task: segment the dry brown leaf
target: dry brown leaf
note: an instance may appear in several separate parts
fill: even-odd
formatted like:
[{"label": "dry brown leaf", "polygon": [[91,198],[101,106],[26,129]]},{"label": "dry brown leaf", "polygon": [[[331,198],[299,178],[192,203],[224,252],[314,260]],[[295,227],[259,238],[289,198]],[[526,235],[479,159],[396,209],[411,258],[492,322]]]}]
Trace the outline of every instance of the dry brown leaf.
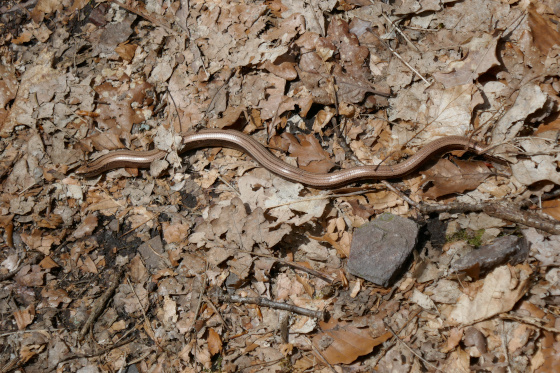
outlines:
[{"label": "dry brown leaf", "polygon": [[26,345],[22,346],[19,352],[20,359],[19,364],[23,365],[24,364],[31,359],[31,358],[40,353],[45,349],[45,345],[39,345],[33,344],[35,345]]},{"label": "dry brown leaf", "polygon": [[57,214],[53,213],[50,213],[49,215],[43,218],[38,216],[34,215],[34,220],[36,223],[36,225],[42,228],[46,228],[53,229],[60,227],[64,222],[61,216]]},{"label": "dry brown leaf", "polygon": [[73,230],[72,237],[75,239],[79,239],[90,235],[94,231],[98,224],[98,220],[96,216],[92,214],[88,214],[82,221],[74,231]]},{"label": "dry brown leaf", "polygon": [[455,307],[450,312],[448,320],[451,325],[464,324],[471,324],[475,322],[481,321],[503,312],[509,312],[517,302],[525,293],[530,282],[530,276],[532,271],[528,265],[519,265],[515,267],[503,266],[497,268],[482,280],[483,285],[477,293],[472,295],[464,294],[459,298]]},{"label": "dry brown leaf", "polygon": [[[351,33],[347,22],[339,18],[334,18],[329,24],[327,35],[324,39],[313,32],[308,32],[301,36],[296,42],[302,49],[302,55],[300,60],[298,73],[301,80],[308,90],[312,92],[314,101],[323,105],[333,104],[335,100],[334,91],[336,85],[336,94],[339,102],[358,103],[363,101],[367,93],[379,91],[388,91],[384,87],[378,88],[371,83],[371,72],[366,63],[369,53],[368,48],[360,44],[355,34]],[[327,60],[333,71],[326,73]],[[339,54],[338,58],[334,59],[335,53]]]},{"label": "dry brown leaf", "polygon": [[376,338],[372,338],[369,333],[368,329],[360,329],[352,325],[332,319],[329,323],[320,323],[321,327],[323,331],[313,338],[313,344],[327,360],[331,364],[341,364],[339,363],[349,364],[353,362],[360,356],[366,355],[372,351],[374,347],[384,342],[390,338],[392,334],[388,332]]},{"label": "dry brown leaf", "polygon": [[176,243],[180,242],[185,241],[187,237],[190,230],[190,225],[188,224],[176,223],[178,224],[171,224],[168,222],[164,222],[162,225],[163,234],[164,238],[167,243]]},{"label": "dry brown leaf", "polygon": [[81,266],[80,267],[81,270],[87,273],[90,273],[97,274],[98,272],[95,264],[89,255],[85,255],[85,257]]},{"label": "dry brown leaf", "polygon": [[434,199],[446,195],[454,193],[461,193],[467,190],[472,190],[477,188],[491,173],[488,167],[485,163],[480,161],[476,162],[472,162],[459,160],[452,162],[446,159],[440,159],[436,164],[428,170],[419,172],[426,176],[425,183],[430,182],[433,184],[422,194],[426,197]]},{"label": "dry brown leaf", "polygon": [[476,79],[491,68],[500,64],[496,54],[496,48],[500,37],[494,37],[489,34],[484,34],[482,37],[474,39],[464,46],[469,51],[467,56],[464,60],[449,63],[450,72],[446,73],[442,73],[438,72],[434,73],[434,78],[444,84],[446,88],[472,83]]},{"label": "dry brown leaf", "polygon": [[22,309],[20,309],[14,312],[13,315],[19,330],[23,330],[29,325],[33,322],[35,314],[35,306],[36,305],[32,304],[27,307],[28,308]]},{"label": "dry brown leaf", "polygon": [[560,200],[556,199],[555,200],[551,200],[545,201],[542,202],[542,211],[557,220],[560,220]]},{"label": "dry brown leaf", "polygon": [[222,348],[222,343],[220,335],[212,328],[209,328],[208,331],[208,339],[207,337],[208,347],[209,351],[212,356],[217,354],[221,352]]},{"label": "dry brown leaf", "polygon": [[44,269],[50,269],[59,267],[59,266],[51,257],[47,256],[45,256],[45,258],[38,264]]},{"label": "dry brown leaf", "polygon": [[38,229],[34,229],[30,234],[22,233],[21,235],[22,241],[26,243],[31,249],[39,251],[45,255],[49,255],[50,249],[55,242],[57,242],[56,238],[50,235],[45,235],[43,231]]},{"label": "dry brown leaf", "polygon": [[222,114],[221,118],[210,121],[210,128],[219,128],[221,129],[234,126],[240,119],[241,116],[246,109],[246,106],[236,106],[238,107],[229,106]]},{"label": "dry brown leaf", "polygon": [[546,56],[552,47],[560,44],[560,33],[555,30],[555,25],[550,22],[537,12],[533,4],[531,4],[529,8],[529,26],[531,29],[534,45],[540,50],[542,54]]},{"label": "dry brown leaf", "polygon": [[450,329],[448,337],[446,341],[446,345],[441,349],[441,352],[446,353],[453,350],[454,349],[458,346],[462,339],[463,335],[463,329],[461,328],[453,328],[451,329]]},{"label": "dry brown leaf", "polygon": [[534,133],[535,135],[543,133],[548,131],[552,131],[556,132],[560,131],[560,118],[558,118],[554,120],[553,121],[541,124]]},{"label": "dry brown leaf", "polygon": [[31,287],[36,286],[43,286],[45,283],[45,276],[48,271],[44,271],[37,265],[29,266],[31,265],[26,265],[16,274],[16,280],[18,284]]},{"label": "dry brown leaf", "polygon": [[[0,114],[6,107],[16,96],[19,83],[16,77],[14,67],[8,64],[0,64]],[[3,122],[0,119],[0,128]]]},{"label": "dry brown leaf", "polygon": [[458,348],[448,355],[442,366],[440,370],[444,372],[471,372],[470,365],[470,356],[467,352],[460,348]]},{"label": "dry brown leaf", "polygon": [[39,0],[36,5],[33,9],[30,16],[36,24],[40,24],[43,21],[44,17],[53,13],[56,11],[60,11],[63,7],[62,3],[58,0]]},{"label": "dry brown leaf", "polygon": [[17,45],[25,43],[30,41],[33,36],[33,32],[27,30],[23,32],[18,36],[19,37],[12,40],[12,43]]},{"label": "dry brown leaf", "polygon": [[134,57],[135,53],[135,52],[138,47],[136,44],[129,44],[125,42],[120,44],[115,48],[115,52],[124,60],[130,62],[131,62]]},{"label": "dry brown leaf", "polygon": [[151,91],[154,87],[149,83],[140,79],[132,81],[124,76],[120,80],[124,80],[121,84],[115,87],[112,82],[106,82],[99,85],[94,88],[99,96],[99,103],[97,111],[100,115],[95,119],[100,125],[112,130],[108,133],[114,133],[119,136],[129,135],[133,125],[140,123],[147,119],[153,108],[153,101]]},{"label": "dry brown leaf", "polygon": [[331,161],[330,156],[321,146],[313,134],[298,134],[297,137],[288,133],[284,133],[280,136],[276,136],[271,139],[270,144],[271,147],[288,151],[291,156],[297,157],[299,167],[310,172],[323,173],[329,172],[333,168],[335,164]]},{"label": "dry brown leaf", "polygon": [[286,80],[291,81],[297,79],[297,72],[295,68],[295,61],[292,56],[288,55],[284,55],[277,58],[274,62],[266,61],[262,66],[262,68],[267,70],[273,74]]}]

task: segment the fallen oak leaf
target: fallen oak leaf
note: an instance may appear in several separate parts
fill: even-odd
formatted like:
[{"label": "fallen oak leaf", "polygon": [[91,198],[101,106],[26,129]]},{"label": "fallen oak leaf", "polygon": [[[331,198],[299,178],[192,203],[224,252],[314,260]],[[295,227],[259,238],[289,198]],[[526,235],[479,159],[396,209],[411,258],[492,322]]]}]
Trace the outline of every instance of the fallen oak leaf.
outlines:
[{"label": "fallen oak leaf", "polygon": [[299,134],[296,136],[288,133],[284,133],[280,136],[274,136],[271,140],[269,145],[274,148],[280,149],[289,152],[290,156],[297,157],[299,167],[307,171],[318,173],[328,173],[336,164],[330,159],[330,155],[321,146],[316,138],[311,134]]},{"label": "fallen oak leaf", "polygon": [[208,344],[208,349],[210,353],[212,356],[217,354],[217,353],[221,352],[222,348],[222,341],[219,334],[213,329],[209,327],[208,332],[208,336],[207,340]]},{"label": "fallen oak leaf", "polygon": [[481,161],[475,162],[456,160],[452,162],[446,159],[439,159],[437,163],[428,170],[419,173],[426,176],[425,182],[431,182],[432,184],[426,191],[421,194],[426,197],[434,199],[446,195],[456,193],[461,193],[467,190],[475,190],[491,173],[486,163]]},{"label": "fallen oak leaf", "polygon": [[316,335],[313,339],[313,344],[321,353],[324,358],[331,364],[340,364],[338,363],[350,364],[360,356],[366,355],[372,351],[374,347],[386,341],[393,336],[389,331],[376,338],[372,338],[369,334],[368,329],[360,329],[353,325],[337,321],[333,319],[328,323],[321,322],[320,324],[324,331]]}]

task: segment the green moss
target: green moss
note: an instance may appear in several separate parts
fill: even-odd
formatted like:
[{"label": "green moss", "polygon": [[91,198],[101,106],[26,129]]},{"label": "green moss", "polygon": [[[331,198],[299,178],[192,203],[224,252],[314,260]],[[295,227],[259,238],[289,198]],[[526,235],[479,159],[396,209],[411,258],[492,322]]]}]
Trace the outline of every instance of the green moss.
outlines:
[{"label": "green moss", "polygon": [[469,244],[475,247],[478,247],[482,245],[482,237],[485,232],[485,229],[482,229],[475,231],[464,229],[459,231],[458,231],[451,235],[446,238],[447,242],[465,241]]}]

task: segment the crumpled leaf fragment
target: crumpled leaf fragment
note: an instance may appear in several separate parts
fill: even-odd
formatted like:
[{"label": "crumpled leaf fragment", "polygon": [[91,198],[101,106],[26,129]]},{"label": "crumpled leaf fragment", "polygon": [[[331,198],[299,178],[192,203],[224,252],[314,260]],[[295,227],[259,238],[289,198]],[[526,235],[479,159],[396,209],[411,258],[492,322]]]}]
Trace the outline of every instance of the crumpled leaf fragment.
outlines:
[{"label": "crumpled leaf fragment", "polygon": [[323,149],[313,134],[299,134],[296,136],[288,133],[284,133],[280,136],[273,137],[270,142],[271,147],[283,150],[289,152],[290,156],[297,157],[299,167],[307,171],[318,173],[327,173],[335,166],[334,162],[330,159],[330,154]]},{"label": "crumpled leaf fragment", "polygon": [[330,364],[341,364],[339,363],[349,364],[353,362],[360,356],[370,353],[374,347],[384,342],[390,338],[392,335],[389,331],[377,338],[372,338],[369,333],[368,329],[361,329],[356,327],[349,323],[341,322],[333,319],[328,323],[321,322],[322,332],[317,334],[312,340],[314,345],[321,353]]},{"label": "crumpled leaf fragment", "polygon": [[189,236],[189,241],[197,244],[198,247],[235,249],[252,250],[254,244],[264,244],[268,247],[272,247],[278,243],[291,230],[288,225],[271,222],[265,219],[262,208],[257,208],[250,212],[246,210],[245,206],[240,198],[233,198],[228,205],[216,205],[209,208],[204,222],[196,227],[194,233]]},{"label": "crumpled leaf fragment", "polygon": [[467,190],[472,190],[477,188],[491,173],[484,161],[474,162],[458,160],[451,161],[446,159],[439,159],[437,164],[425,171],[420,171],[421,174],[426,176],[426,182],[431,182],[432,184],[427,190],[421,193],[426,197],[434,199],[446,195],[454,193],[461,193]]},{"label": "crumpled leaf fragment", "polygon": [[451,325],[464,324],[470,324],[484,320],[501,313],[510,311],[520,298],[524,296],[530,283],[532,271],[528,265],[519,265],[514,267],[506,266],[498,267],[482,280],[483,284],[479,291],[474,295],[464,294],[458,299],[456,306],[449,312],[448,321]]},{"label": "crumpled leaf fragment", "polygon": [[500,64],[496,56],[496,50],[497,44],[500,39],[499,35],[495,37],[489,34],[483,34],[483,36],[472,40],[463,47],[468,49],[468,56],[462,60],[449,63],[450,72],[446,73],[437,72],[433,74],[435,79],[444,84],[446,88],[472,83],[476,79],[491,68]]}]

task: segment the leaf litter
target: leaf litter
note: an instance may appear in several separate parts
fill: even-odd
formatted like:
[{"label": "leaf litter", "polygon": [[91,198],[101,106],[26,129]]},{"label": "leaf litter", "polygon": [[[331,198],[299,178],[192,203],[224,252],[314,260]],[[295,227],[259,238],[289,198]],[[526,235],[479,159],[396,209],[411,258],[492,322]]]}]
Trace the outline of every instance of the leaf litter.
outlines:
[{"label": "leaf litter", "polygon": [[[559,175],[560,9],[554,0],[538,2],[477,1],[305,2],[278,0],[261,3],[212,1],[8,1],[0,5],[0,152],[2,252],[0,262],[2,324],[0,358],[2,370],[78,370],[115,371],[135,363],[138,370],[194,371],[390,371],[453,370],[553,372],[560,358],[556,342],[560,328],[557,303],[560,294],[558,206]],[[179,154],[181,134],[204,128],[238,129],[258,140],[284,161],[316,173],[365,164],[393,164],[410,156],[433,138],[452,135],[470,136],[493,147],[485,157],[455,152],[392,184],[361,184],[330,191],[316,190],[278,178],[238,150],[214,148]],[[403,276],[389,289],[373,285],[346,272],[353,231],[385,211],[416,220],[426,234]],[[524,263],[495,267],[482,276],[452,272],[453,262],[506,234],[525,237],[531,248]],[[94,179],[79,179],[72,171],[92,156],[123,148],[134,150],[162,149],[169,154],[148,170],[118,169]],[[522,220],[507,220],[482,207],[493,202],[515,209]],[[217,296],[217,289],[240,299],[261,299],[261,303],[230,303]],[[324,321],[298,312],[298,308],[327,314]],[[420,214],[425,203],[442,207],[439,213]],[[446,206],[481,207],[457,212]]]}]

